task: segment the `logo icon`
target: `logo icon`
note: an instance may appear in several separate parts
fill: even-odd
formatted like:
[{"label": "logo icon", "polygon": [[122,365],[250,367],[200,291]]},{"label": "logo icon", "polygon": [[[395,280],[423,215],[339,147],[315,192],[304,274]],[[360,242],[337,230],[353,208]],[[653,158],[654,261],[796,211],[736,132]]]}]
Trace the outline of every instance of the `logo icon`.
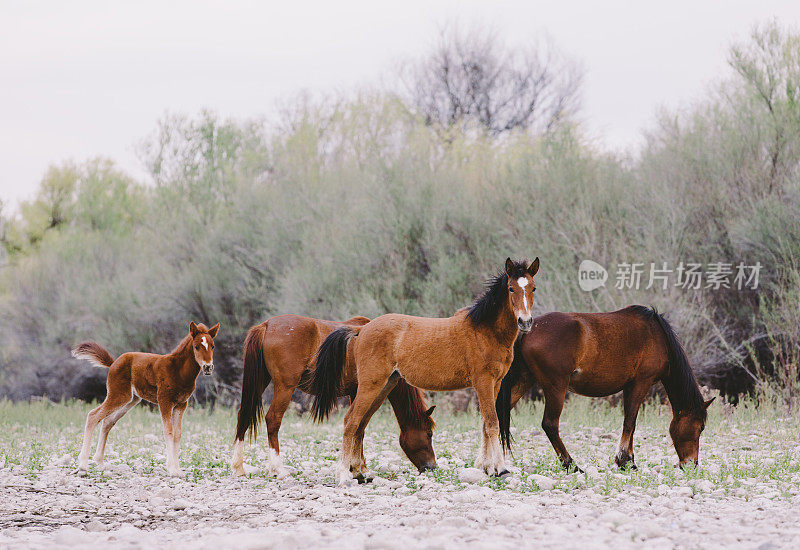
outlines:
[{"label": "logo icon", "polygon": [[581,289],[588,292],[604,286],[608,278],[608,272],[602,265],[590,260],[583,260],[580,264],[578,269],[579,281],[579,285]]}]

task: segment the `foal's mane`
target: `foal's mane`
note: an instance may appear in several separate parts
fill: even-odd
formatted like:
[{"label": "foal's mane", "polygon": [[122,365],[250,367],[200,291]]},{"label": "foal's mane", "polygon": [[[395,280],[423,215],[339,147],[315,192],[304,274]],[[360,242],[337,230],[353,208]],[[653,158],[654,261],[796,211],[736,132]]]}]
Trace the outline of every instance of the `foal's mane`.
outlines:
[{"label": "foal's mane", "polygon": [[[504,271],[488,280],[486,283],[486,288],[484,292],[474,303],[468,310],[467,317],[475,326],[486,325],[493,325],[506,301],[508,294],[508,274]],[[524,261],[513,261],[513,267],[510,271],[513,278],[524,277],[527,270],[528,262]]]},{"label": "foal's mane", "polygon": [[[193,340],[191,333],[184,337],[168,355],[177,355],[184,351],[186,347],[190,345]],[[197,325],[198,332],[208,332],[208,327],[204,324],[201,323]]]}]

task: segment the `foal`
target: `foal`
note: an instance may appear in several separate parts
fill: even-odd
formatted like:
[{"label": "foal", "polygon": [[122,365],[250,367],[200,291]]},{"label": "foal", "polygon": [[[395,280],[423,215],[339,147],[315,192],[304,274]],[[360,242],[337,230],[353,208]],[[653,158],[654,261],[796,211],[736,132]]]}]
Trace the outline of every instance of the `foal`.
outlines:
[{"label": "foal", "polygon": [[509,369],[513,356],[513,346],[519,331],[530,331],[535,287],[534,278],[539,266],[538,258],[529,265],[507,259],[504,272],[491,280],[485,293],[471,308],[459,310],[450,318],[427,318],[396,314],[383,315],[361,327],[343,327],[330,334],[320,348],[311,386],[315,395],[312,410],[317,421],[325,418],[333,407],[341,388],[344,366],[351,352],[356,366],[358,388],[355,399],[346,415],[341,456],[337,475],[340,485],[353,477],[361,482],[365,479],[366,465],[363,453],[363,436],[370,418],[401,379],[418,388],[435,391],[448,391],[470,387],[476,390],[483,422],[482,441],[476,465],[491,475],[502,475],[507,472],[499,438],[499,429],[495,403],[501,380]]},{"label": "foal", "polygon": [[[322,341],[337,328],[362,326],[370,321],[365,317],[356,317],[344,322],[329,321],[293,315],[279,315],[251,328],[245,341],[243,378],[232,464],[235,475],[244,475],[243,462],[244,439],[248,430],[255,439],[260,419],[265,416],[269,446],[269,470],[280,478],[286,474],[281,461],[278,436],[284,414],[297,387],[305,392],[311,391],[308,382],[315,367],[315,356]],[[403,451],[419,471],[435,468],[436,462],[432,444],[433,421],[431,417],[434,407],[427,409],[421,391],[401,381],[388,397],[393,408],[401,431],[399,442]],[[348,363],[345,370],[341,396],[355,397],[357,384],[354,365]],[[263,411],[262,395],[271,380],[274,388],[273,399],[265,415]]]},{"label": "foal", "polygon": [[170,475],[179,477],[183,475],[178,463],[178,453],[181,436],[181,422],[189,398],[195,390],[196,380],[201,370],[206,376],[213,373],[213,338],[217,335],[219,323],[211,328],[191,322],[190,332],[170,354],[165,355],[137,352],[124,353],[115,360],[103,347],[93,342],[80,343],[72,352],[73,357],[86,360],[96,366],[109,368],[106,398],[102,404],[88,414],[86,424],[82,450],[78,458],[78,470],[87,470],[92,435],[96,426],[102,422],[101,432],[94,457],[95,464],[102,465],[108,433],[120,418],[143,399],[159,405],[167,451],[167,470]]}]

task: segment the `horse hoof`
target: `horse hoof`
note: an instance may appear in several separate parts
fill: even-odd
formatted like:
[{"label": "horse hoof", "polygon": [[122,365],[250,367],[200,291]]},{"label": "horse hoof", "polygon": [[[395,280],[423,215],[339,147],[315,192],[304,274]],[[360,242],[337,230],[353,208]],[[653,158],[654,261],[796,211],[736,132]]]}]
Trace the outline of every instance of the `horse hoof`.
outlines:
[{"label": "horse hoof", "polygon": [[358,484],[364,484],[368,482],[364,475],[363,474],[359,474],[354,478],[357,480]]},{"label": "horse hoof", "polygon": [[500,471],[496,473],[490,475],[494,477],[501,478],[506,477],[504,476],[510,475],[510,471],[509,470],[504,468]]}]

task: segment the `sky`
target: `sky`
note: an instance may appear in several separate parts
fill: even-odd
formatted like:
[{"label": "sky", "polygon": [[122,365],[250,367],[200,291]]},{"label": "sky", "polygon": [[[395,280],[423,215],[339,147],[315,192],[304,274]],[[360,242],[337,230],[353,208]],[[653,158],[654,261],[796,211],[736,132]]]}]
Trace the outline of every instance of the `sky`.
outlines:
[{"label": "sky", "polygon": [[710,84],[727,75],[726,54],[732,41],[746,38],[754,24],[776,17],[783,24],[799,26],[800,3],[795,0],[646,2],[614,0],[594,1],[483,1],[407,0],[391,2],[338,0],[334,2],[160,1],[141,0],[136,2],[0,0],[0,199],[13,206],[32,196],[48,165],[69,160],[80,162],[99,155],[111,158],[126,172],[144,180],[145,173],[135,153],[135,144],[155,130],[158,119],[168,112],[195,114],[206,107],[224,117],[271,117],[278,103],[301,93],[344,93],[362,86],[378,86],[402,60],[420,56],[434,42],[440,27],[456,20],[461,26],[488,25],[511,45],[530,46],[547,34],[562,51],[580,61],[586,70],[581,121],[596,142],[607,148],[635,151],[658,108],[677,108],[701,99]]}]

